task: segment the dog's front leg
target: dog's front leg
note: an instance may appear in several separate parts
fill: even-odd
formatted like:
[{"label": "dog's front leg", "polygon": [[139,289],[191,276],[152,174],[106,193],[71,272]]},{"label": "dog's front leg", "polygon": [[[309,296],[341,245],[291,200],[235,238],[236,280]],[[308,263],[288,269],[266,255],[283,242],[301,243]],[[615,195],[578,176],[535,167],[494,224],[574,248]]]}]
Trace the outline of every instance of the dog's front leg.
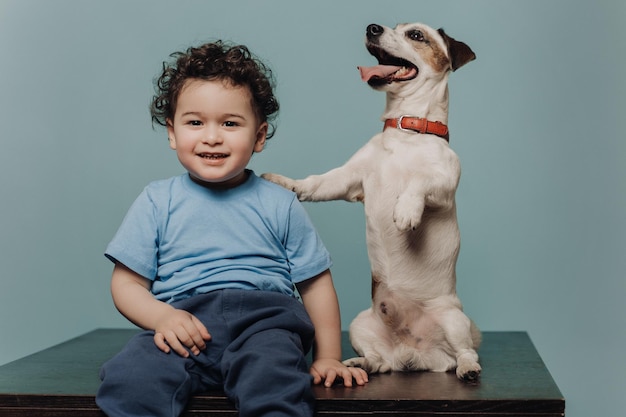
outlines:
[{"label": "dog's front leg", "polygon": [[457,182],[449,181],[445,178],[436,180],[431,179],[425,182],[423,179],[410,181],[403,191],[398,195],[394,211],[394,221],[398,230],[403,231],[416,230],[421,223],[423,214],[426,207],[439,211],[448,211],[454,209],[455,205],[454,198],[456,186]]},{"label": "dog's front leg", "polygon": [[393,219],[398,230],[403,231],[415,230],[420,225],[425,206],[425,195],[416,184],[410,184],[403,192],[399,194],[394,208]]},{"label": "dog's front leg", "polygon": [[278,174],[268,173],[262,174],[263,178],[280,185],[295,192],[301,201],[329,201],[334,200],[359,201],[363,201],[363,190],[360,178],[348,167],[343,166],[319,175],[312,175],[300,180],[295,180]]},{"label": "dog's front leg", "polygon": [[260,176],[264,179],[279,185],[285,188],[295,192],[297,180],[278,174],[272,173],[264,173]]}]

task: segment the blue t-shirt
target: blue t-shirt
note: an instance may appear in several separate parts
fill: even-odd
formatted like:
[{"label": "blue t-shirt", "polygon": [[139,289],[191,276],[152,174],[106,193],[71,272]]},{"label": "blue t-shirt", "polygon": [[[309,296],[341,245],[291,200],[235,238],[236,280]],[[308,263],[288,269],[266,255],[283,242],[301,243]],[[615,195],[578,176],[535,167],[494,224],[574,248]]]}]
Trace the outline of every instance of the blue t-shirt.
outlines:
[{"label": "blue t-shirt", "polygon": [[153,282],[151,290],[157,299],[170,302],[211,291],[228,288],[272,291],[294,295],[293,284],[311,278],[331,267],[331,259],[307,214],[293,192],[258,177],[249,170],[249,179],[236,188],[219,190],[206,188],[192,181],[188,174],[150,183],[133,203],[115,236],[106,249],[105,255],[114,262],[120,262],[130,269]]}]

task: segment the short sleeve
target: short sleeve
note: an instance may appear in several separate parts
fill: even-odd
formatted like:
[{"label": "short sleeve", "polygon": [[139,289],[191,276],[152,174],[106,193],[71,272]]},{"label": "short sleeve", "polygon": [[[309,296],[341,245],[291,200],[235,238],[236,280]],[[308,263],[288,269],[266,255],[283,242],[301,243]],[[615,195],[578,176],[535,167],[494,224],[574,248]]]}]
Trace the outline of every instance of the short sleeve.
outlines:
[{"label": "short sleeve", "polygon": [[332,261],[330,256],[307,213],[301,203],[295,197],[289,211],[288,229],[286,242],[285,246],[291,271],[291,278],[294,283],[302,282],[315,276],[321,273],[332,266]]},{"label": "short sleeve", "polygon": [[153,281],[157,274],[158,240],[158,225],[156,221],[155,205],[149,195],[148,190],[144,189],[131,206],[117,232],[105,251],[105,256],[114,262],[119,262],[140,275]]}]

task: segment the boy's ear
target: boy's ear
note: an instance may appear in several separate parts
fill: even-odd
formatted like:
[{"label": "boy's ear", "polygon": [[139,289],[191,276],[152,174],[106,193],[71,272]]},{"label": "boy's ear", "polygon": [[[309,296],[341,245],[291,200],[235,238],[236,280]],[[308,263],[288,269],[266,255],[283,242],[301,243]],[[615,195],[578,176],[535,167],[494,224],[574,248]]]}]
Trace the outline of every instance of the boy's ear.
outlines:
[{"label": "boy's ear", "polygon": [[267,122],[263,122],[259,127],[257,130],[256,136],[256,140],[254,148],[254,152],[261,152],[264,148],[264,146],[266,142],[268,130],[268,124]]},{"label": "boy's ear", "polygon": [[168,119],[166,120],[167,128],[169,145],[172,150],[176,150],[176,144],[175,135],[173,127],[171,120]]}]

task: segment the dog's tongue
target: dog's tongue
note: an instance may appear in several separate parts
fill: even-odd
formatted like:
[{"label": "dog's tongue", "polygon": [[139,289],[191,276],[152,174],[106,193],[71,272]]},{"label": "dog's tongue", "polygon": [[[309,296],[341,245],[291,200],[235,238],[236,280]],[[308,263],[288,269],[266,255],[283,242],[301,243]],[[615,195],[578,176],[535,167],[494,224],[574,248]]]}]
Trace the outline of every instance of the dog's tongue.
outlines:
[{"label": "dog's tongue", "polygon": [[374,77],[385,78],[401,69],[401,66],[381,65],[369,67],[356,67],[359,69],[361,77],[363,81],[367,82]]}]

